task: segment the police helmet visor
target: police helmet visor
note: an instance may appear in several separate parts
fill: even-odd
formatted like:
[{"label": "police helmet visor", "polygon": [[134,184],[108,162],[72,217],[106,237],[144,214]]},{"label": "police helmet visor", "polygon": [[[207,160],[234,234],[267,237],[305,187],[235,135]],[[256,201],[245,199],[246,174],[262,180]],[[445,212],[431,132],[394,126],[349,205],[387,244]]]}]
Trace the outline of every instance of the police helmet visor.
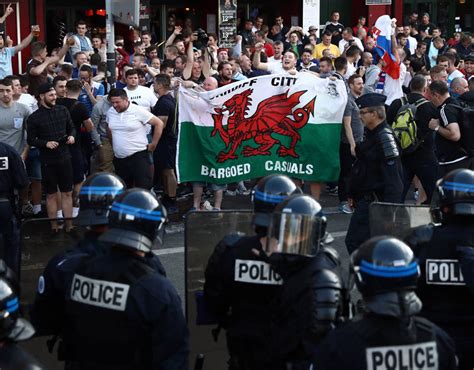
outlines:
[{"label": "police helmet visor", "polygon": [[322,223],[317,221],[317,216],[282,212],[284,213],[277,213],[273,215],[269,230],[269,236],[266,245],[266,250],[267,254],[278,253],[306,256],[311,256],[315,255],[319,244],[322,231]]}]

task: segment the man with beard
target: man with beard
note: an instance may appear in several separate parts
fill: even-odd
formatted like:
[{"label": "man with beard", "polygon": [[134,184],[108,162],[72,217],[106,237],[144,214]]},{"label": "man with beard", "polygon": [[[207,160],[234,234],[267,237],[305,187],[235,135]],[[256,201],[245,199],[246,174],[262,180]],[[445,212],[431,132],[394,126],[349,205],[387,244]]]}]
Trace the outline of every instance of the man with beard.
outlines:
[{"label": "man with beard", "polygon": [[[56,194],[58,187],[61,194],[61,203],[64,217],[69,220],[65,220],[65,231],[70,232],[72,228],[72,203],[73,173],[70,154],[68,145],[74,145],[76,132],[71,117],[67,108],[56,104],[56,93],[52,85],[45,82],[38,87],[40,105],[37,111],[30,115],[27,122],[27,140],[29,145],[40,149],[41,168],[43,187],[46,193],[46,202],[48,217],[54,220],[57,216],[57,207]],[[59,234],[59,228],[56,221],[50,221],[53,234]]]},{"label": "man with beard", "polygon": [[218,66],[218,75],[216,79],[217,79],[218,83],[218,87],[221,87],[237,81],[232,78],[233,73],[232,68],[232,66],[230,62],[220,62]]}]

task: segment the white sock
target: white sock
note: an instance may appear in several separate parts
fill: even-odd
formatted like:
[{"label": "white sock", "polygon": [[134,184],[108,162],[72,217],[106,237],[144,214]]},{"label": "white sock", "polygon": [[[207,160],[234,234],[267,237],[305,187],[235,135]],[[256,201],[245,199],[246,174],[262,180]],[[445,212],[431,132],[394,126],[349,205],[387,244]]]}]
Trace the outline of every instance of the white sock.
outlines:
[{"label": "white sock", "polygon": [[57,211],[57,218],[63,218],[63,215],[62,210],[58,210],[60,211]]},{"label": "white sock", "polygon": [[37,204],[33,205],[33,213],[36,214],[40,213],[42,209],[42,208],[41,204]]},{"label": "white sock", "polygon": [[79,207],[73,207],[72,216],[73,218],[77,217],[77,216],[79,212]]}]

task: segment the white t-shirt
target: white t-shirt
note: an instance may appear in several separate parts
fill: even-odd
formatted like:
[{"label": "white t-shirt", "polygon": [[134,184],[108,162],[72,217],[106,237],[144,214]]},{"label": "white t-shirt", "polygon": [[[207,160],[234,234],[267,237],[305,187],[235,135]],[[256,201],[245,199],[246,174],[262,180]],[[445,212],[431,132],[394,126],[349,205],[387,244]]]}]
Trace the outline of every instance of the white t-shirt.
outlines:
[{"label": "white t-shirt", "polygon": [[138,105],[150,111],[152,110],[158,100],[151,90],[149,88],[139,85],[134,90],[130,90],[126,87],[124,88],[130,101],[130,102],[134,102]]},{"label": "white t-shirt", "polygon": [[[343,54],[345,51],[345,45],[349,43],[349,42],[343,39],[341,39],[338,46],[341,54]],[[363,53],[364,49],[364,48],[360,39],[355,37],[353,40],[353,42]]]},{"label": "white t-shirt", "polygon": [[38,103],[36,99],[31,95],[26,93],[22,93],[17,101],[19,103],[26,105],[30,111],[30,114],[37,110],[38,108]]},{"label": "white t-shirt", "polygon": [[448,77],[447,82],[449,87],[450,85],[453,80],[454,79],[459,77],[464,78],[464,75],[457,69],[456,68],[453,72],[448,75]]},{"label": "white t-shirt", "polygon": [[405,64],[401,62],[400,67],[400,74],[399,79],[392,79],[387,73],[385,78],[384,93],[387,97],[385,104],[390,105],[393,101],[402,97],[403,95],[403,91],[402,87],[407,72]]},{"label": "white t-shirt", "polygon": [[415,53],[417,46],[417,41],[415,37],[409,36],[408,38],[409,50],[411,55],[413,55]]},{"label": "white t-shirt", "polygon": [[285,71],[283,68],[282,62],[280,61],[274,61],[276,62],[271,62],[267,63],[267,71],[271,74],[276,74],[285,73]]},{"label": "white t-shirt", "polygon": [[357,69],[357,67],[352,63],[348,62],[348,65],[346,75],[345,73],[344,77],[347,81],[352,75],[356,73]]},{"label": "white t-shirt", "polygon": [[107,111],[106,120],[111,131],[112,135],[112,140],[114,155],[118,158],[124,158],[146,149],[148,144],[147,135],[147,124],[154,115],[142,107],[130,103],[128,108],[126,111],[119,113],[112,107]]}]

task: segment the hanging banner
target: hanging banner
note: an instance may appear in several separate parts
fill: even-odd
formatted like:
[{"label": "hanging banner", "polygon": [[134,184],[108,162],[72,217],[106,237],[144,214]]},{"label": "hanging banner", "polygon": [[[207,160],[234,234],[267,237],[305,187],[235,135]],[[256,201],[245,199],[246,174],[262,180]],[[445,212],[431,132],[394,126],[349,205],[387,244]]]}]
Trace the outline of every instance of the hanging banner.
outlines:
[{"label": "hanging banner", "polygon": [[339,148],[342,118],[347,99],[347,92],[343,81],[320,78],[307,71],[296,76],[282,75],[269,75],[240,81],[212,91],[199,93],[183,88],[179,91],[179,119],[180,123],[177,158],[177,171],[180,182],[197,181],[224,184],[265,176],[274,173],[282,173],[294,178],[325,182],[337,181],[339,174]]},{"label": "hanging banner", "polygon": [[235,43],[234,38],[237,33],[237,0],[219,0],[219,46],[226,48],[232,48]]},{"label": "hanging banner", "polygon": [[305,32],[307,32],[310,26],[316,26],[319,30],[320,26],[320,0],[303,0],[302,15],[302,26]]}]

